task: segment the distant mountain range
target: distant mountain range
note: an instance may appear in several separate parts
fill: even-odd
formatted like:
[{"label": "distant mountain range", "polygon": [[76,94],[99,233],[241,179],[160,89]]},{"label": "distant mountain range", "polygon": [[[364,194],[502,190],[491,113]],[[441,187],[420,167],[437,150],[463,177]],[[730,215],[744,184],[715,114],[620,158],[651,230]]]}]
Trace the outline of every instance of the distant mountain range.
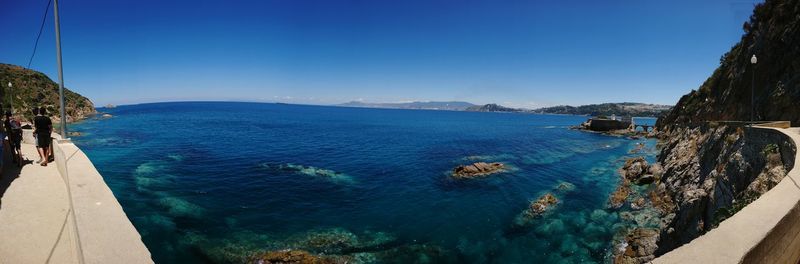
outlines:
[{"label": "distant mountain range", "polygon": [[413,109],[436,110],[441,110],[464,111],[471,107],[477,106],[467,102],[457,101],[452,101],[438,102],[434,101],[424,102],[391,103],[371,103],[356,101],[351,101],[337,106],[354,107],[377,108],[404,109]]},{"label": "distant mountain range", "polygon": [[476,105],[471,103],[460,101],[434,102],[436,101],[424,102],[392,103],[371,103],[356,101],[351,101],[337,106],[375,108],[406,109],[444,110],[459,111],[496,112],[532,113],[545,114],[566,114],[570,115],[609,116],[613,115],[622,116],[651,117],[658,117],[671,109],[671,106],[665,105],[626,102],[620,103],[612,103],[594,104],[578,106],[557,106],[534,109],[513,108],[495,104]]}]

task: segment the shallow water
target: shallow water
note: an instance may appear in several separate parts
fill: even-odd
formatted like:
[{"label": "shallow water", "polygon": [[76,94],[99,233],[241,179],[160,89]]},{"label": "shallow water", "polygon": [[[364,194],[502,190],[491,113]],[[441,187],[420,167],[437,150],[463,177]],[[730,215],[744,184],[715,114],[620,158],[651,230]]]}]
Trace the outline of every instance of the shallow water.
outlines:
[{"label": "shallow water", "polygon": [[[384,262],[388,259],[417,262],[528,263],[535,259],[545,263],[600,262],[607,260],[616,233],[634,224],[621,219],[618,211],[605,209],[606,200],[618,181],[617,169],[629,154],[640,142],[647,144],[647,159],[653,159],[654,140],[631,140],[566,129],[583,121],[586,117],[574,116],[351,108],[249,103],[158,103],[102,109],[115,117],[88,120],[70,127],[85,134],[74,139],[95,164],[140,233],[157,263],[238,262],[245,255],[264,250],[309,247],[309,237],[342,239],[359,246],[350,253],[359,262]],[[494,161],[508,163],[512,170],[481,179],[457,181],[447,177],[454,166],[479,161]],[[561,201],[552,211],[521,229],[512,227],[515,218],[536,198],[550,191]],[[556,190],[561,181],[575,185],[573,190]],[[320,253],[336,249],[310,248]]]}]

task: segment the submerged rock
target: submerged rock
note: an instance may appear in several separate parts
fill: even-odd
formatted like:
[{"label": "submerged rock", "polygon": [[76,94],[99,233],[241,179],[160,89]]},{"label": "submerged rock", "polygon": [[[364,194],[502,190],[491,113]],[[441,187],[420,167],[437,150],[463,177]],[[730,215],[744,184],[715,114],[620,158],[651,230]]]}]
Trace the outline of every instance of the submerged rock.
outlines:
[{"label": "submerged rock", "polygon": [[348,231],[341,229],[331,229],[327,230],[315,231],[308,232],[294,239],[294,240],[290,245],[294,248],[300,248],[316,252],[331,253],[333,252],[338,253],[356,246],[358,243],[358,239],[356,235]]},{"label": "submerged rock", "polygon": [[300,250],[282,250],[278,251],[272,251],[257,255],[253,259],[250,263],[263,264],[343,264],[352,262],[352,257],[346,256],[322,256],[314,255],[306,251]]},{"label": "submerged rock", "polygon": [[389,247],[397,243],[397,239],[393,236],[383,232],[364,232],[358,235],[344,229],[337,228],[332,229],[318,230],[311,231],[292,237],[288,243],[291,248],[302,249],[317,253],[336,254],[345,254],[353,252],[360,252],[373,251]]},{"label": "submerged rock", "polygon": [[631,192],[630,183],[626,180],[622,180],[616,190],[610,195],[608,203],[609,208],[613,208],[614,209],[622,207],[626,201]]},{"label": "submerged rock", "polygon": [[645,263],[654,259],[654,254],[658,247],[656,243],[658,241],[659,233],[657,229],[643,228],[636,228],[626,236],[624,242],[620,244],[617,251],[614,256],[614,264],[631,263]]},{"label": "submerged rock", "polygon": [[502,163],[496,162],[489,163],[483,162],[477,162],[470,165],[461,165],[455,168],[452,173],[452,177],[459,179],[466,179],[482,177],[487,176],[491,174],[497,173],[505,171],[506,166]]},{"label": "submerged rock", "polygon": [[561,192],[569,192],[575,190],[576,186],[573,184],[569,182],[562,181],[557,185],[556,189]]},{"label": "submerged rock", "polygon": [[268,169],[275,170],[286,171],[318,178],[325,179],[335,182],[340,183],[354,183],[355,181],[351,176],[343,173],[338,172],[333,170],[320,168],[311,166],[300,165],[289,163],[277,165],[263,164],[261,166]]},{"label": "submerged rock", "polygon": [[[644,152],[645,144],[640,142],[641,143],[636,143],[636,147],[635,148],[630,150],[629,153],[630,154],[635,154],[639,153]],[[634,140],[638,140],[640,138],[637,136],[632,136],[628,138]]]},{"label": "submerged rock", "polygon": [[457,263],[459,262],[452,253],[438,246],[426,244],[414,244],[410,245],[403,245],[379,251],[358,253],[352,255],[355,259],[354,263]]},{"label": "submerged rock", "polygon": [[553,206],[558,203],[558,199],[554,195],[550,193],[546,193],[538,198],[537,200],[531,202],[529,206],[518,215],[514,220],[512,227],[512,229],[517,229],[526,227],[530,225],[533,221],[533,220],[542,215],[546,212],[552,209]]},{"label": "submerged rock", "polygon": [[631,203],[631,208],[635,210],[639,210],[645,207],[646,203],[646,200],[642,197],[638,197],[640,198],[635,199],[633,203]]},{"label": "submerged rock", "polygon": [[554,195],[547,193],[542,196],[537,200],[531,203],[526,213],[532,217],[534,217],[542,214],[549,209],[551,205],[555,205],[558,201]]}]

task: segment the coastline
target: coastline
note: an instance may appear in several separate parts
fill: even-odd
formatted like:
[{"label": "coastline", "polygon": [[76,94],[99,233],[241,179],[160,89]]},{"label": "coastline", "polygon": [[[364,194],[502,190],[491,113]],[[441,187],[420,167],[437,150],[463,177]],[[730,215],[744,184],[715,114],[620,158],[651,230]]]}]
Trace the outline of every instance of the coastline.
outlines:
[{"label": "coastline", "polygon": [[[384,110],[364,109],[355,110],[269,105],[195,105],[175,104],[174,108],[167,106],[122,106],[109,112],[119,116],[104,121],[97,119],[74,129],[86,128],[86,137],[76,138],[79,144],[86,144],[89,156],[98,158],[98,165],[116,192],[129,193],[119,199],[153,251],[156,261],[187,261],[197,258],[199,247],[202,258],[221,259],[229,246],[252,248],[250,243],[261,236],[266,237],[255,250],[278,250],[298,247],[293,242],[319,236],[339,238],[356,237],[369,238],[368,232],[386,232],[403,247],[364,254],[394,257],[436,253],[446,258],[464,254],[478,261],[499,253],[507,261],[519,261],[518,253],[555,260],[559,257],[599,261],[612,246],[611,241],[618,228],[633,224],[633,220],[621,220],[617,212],[605,210],[606,199],[618,179],[612,166],[624,161],[637,142],[619,138],[591,135],[565,129],[567,125],[576,123],[579,117],[542,117],[518,115],[438,114],[431,111],[393,111],[389,121]],[[243,131],[262,131],[259,137],[271,143],[254,146],[261,166],[231,175],[218,170],[211,174],[183,175],[183,157],[194,164],[216,164],[219,157],[245,169],[253,163],[235,158],[242,152],[214,152],[204,147],[161,148],[162,155],[136,154],[122,146],[133,145],[140,149],[166,145],[187,146],[171,136],[154,131],[128,132],[149,120],[169,121],[195,115],[190,109],[199,109],[208,115],[218,108],[226,116],[233,108],[244,112],[269,111],[286,122],[265,117]],[[453,181],[440,174],[458,165],[479,161],[505,162],[522,170],[467,181]],[[294,213],[298,210],[348,210],[326,201],[347,201],[357,198],[359,210],[352,213],[364,217],[383,217],[392,210],[393,219],[406,223],[416,223],[414,227],[398,228],[383,223],[391,220],[350,222],[317,214],[300,216]],[[544,192],[552,192],[559,202],[523,229],[542,238],[531,240],[507,232],[515,223],[515,216],[523,213]],[[235,185],[202,187],[202,182],[237,178],[259,189],[247,192],[247,199],[222,199],[219,195],[231,196],[226,189],[250,188]],[[398,164],[384,164],[386,159],[365,159],[350,167],[352,156],[334,149],[320,153],[315,146],[331,146],[376,157],[395,155]],[[416,188],[391,187],[389,194],[402,190],[402,197],[361,189],[380,190],[394,179],[407,181]],[[426,135],[397,144],[362,147],[355,142],[392,142],[397,135]],[[281,229],[259,227],[260,223],[270,223],[278,212],[280,217],[298,223]],[[248,209],[234,209],[241,216],[229,217],[218,214],[224,204],[241,204]],[[199,189],[185,193],[158,192],[199,181]],[[264,210],[248,201],[270,199],[277,205]],[[326,172],[340,173],[357,181],[353,183],[328,178]],[[319,134],[320,127],[335,135],[350,135],[334,142]],[[452,125],[474,127],[496,124],[492,130],[453,129]],[[497,134],[524,133],[532,136],[497,140]],[[437,204],[448,204],[456,214],[438,214]],[[397,155],[399,149],[413,149],[427,155]],[[227,231],[197,231],[197,226],[213,225]],[[331,126],[331,121],[346,119],[356,123],[349,126]],[[307,201],[308,206],[299,207],[283,202],[287,199]],[[575,190],[558,188],[560,180],[575,184]],[[191,129],[193,137],[208,137],[204,129]],[[332,254],[301,244],[310,254]],[[296,192],[309,189],[319,193],[311,197]],[[423,245],[436,252],[412,253]],[[292,193],[263,188],[281,185]],[[296,150],[296,139],[309,147]],[[507,243],[514,244],[498,253],[492,253]],[[229,144],[238,145],[240,137],[231,137]],[[647,150],[653,149],[655,141],[647,139]],[[444,223],[455,227],[444,230],[436,228]],[[385,180],[377,181],[369,175],[384,175]],[[453,142],[453,133],[457,131],[462,140]],[[321,120],[316,113],[334,114]],[[351,248],[340,249],[341,254],[350,254]],[[328,232],[326,228],[339,228],[345,231]],[[414,239],[433,243],[411,244]],[[481,158],[467,161],[461,159],[474,156]],[[462,234],[465,227],[476,231]],[[499,188],[492,192],[484,192],[485,188]],[[270,135],[291,135],[290,139]],[[594,228],[583,230],[587,222]],[[365,133],[352,134],[353,128]],[[381,171],[388,165],[396,169]],[[267,219],[251,223],[248,219]],[[316,153],[314,158],[302,153]],[[198,174],[203,168],[193,167]],[[412,220],[423,216],[425,221]],[[187,220],[195,224],[186,227]]]},{"label": "coastline", "polygon": [[[710,240],[717,244],[727,240],[713,237],[727,237],[736,232],[729,228],[717,230],[716,226],[726,226],[729,219],[750,218],[746,216],[739,216],[738,210],[731,212],[729,218],[718,218],[720,211],[735,210],[734,198],[745,201],[744,209],[750,207],[748,203],[750,199],[757,201],[762,194],[770,193],[771,187],[786,176],[793,165],[795,147],[789,136],[771,132],[773,128],[753,128],[751,132],[742,133],[741,128],[724,126],[714,127],[707,125],[698,138],[697,130],[682,130],[663,132],[656,136],[659,146],[657,162],[651,165],[648,171],[655,175],[655,180],[646,190],[647,206],[656,211],[659,224],[650,228],[633,230],[619,244],[615,257],[615,263],[641,263],[656,260],[660,263],[682,263],[678,260],[698,259],[685,257],[684,253],[712,262],[716,261],[715,256],[734,255],[741,257],[746,255],[750,258],[765,258],[763,251],[754,251],[740,249],[715,255],[707,255],[705,250],[698,248],[709,248],[710,244],[702,241]],[[704,206],[697,206],[697,201],[708,199],[702,186],[695,186],[692,179],[704,174],[695,170],[708,166],[716,166],[708,179],[716,179],[716,172],[724,173],[727,167],[734,172],[728,176],[731,181],[740,181],[744,178],[754,177],[744,183],[745,189],[741,187],[728,196],[716,197],[716,204],[710,204],[708,209]],[[703,161],[705,155],[712,157],[721,156],[719,162],[726,162],[730,154],[744,155],[745,165],[732,161],[723,168],[716,164]],[[742,241],[760,241],[767,235],[750,233]],[[757,171],[745,173],[736,166],[754,166]],[[774,149],[780,150],[767,156],[761,149]],[[620,170],[621,177],[625,180],[628,164]],[[629,182],[621,181],[621,185],[615,193],[621,191]],[[779,243],[787,245],[794,242],[790,239]],[[720,149],[709,151],[717,145],[724,145]],[[700,161],[693,161],[692,156],[700,156]],[[795,256],[780,254],[772,254],[789,258]],[[672,253],[674,248],[681,249],[681,253]],[[715,184],[725,186],[730,183],[722,182]],[[736,225],[750,225],[753,221]],[[683,243],[689,243],[691,249],[682,249],[688,247]],[[697,162],[702,163],[699,167],[694,167]],[[771,228],[760,232],[769,233]],[[707,233],[716,235],[706,238]],[[628,196],[629,189],[622,194]],[[754,245],[757,242],[746,242]],[[655,257],[670,256],[663,258]]]}]

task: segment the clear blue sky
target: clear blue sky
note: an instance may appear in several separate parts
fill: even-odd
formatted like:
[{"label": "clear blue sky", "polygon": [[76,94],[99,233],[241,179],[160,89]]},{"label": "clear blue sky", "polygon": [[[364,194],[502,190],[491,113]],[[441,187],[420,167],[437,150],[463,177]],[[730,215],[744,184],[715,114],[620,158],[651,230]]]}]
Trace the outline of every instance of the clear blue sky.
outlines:
[{"label": "clear blue sky", "polygon": [[[279,101],[297,103],[330,104],[356,100],[390,102],[418,100],[461,100],[476,103],[494,103],[522,107],[628,101],[674,104],[681,95],[698,87],[717,66],[721,55],[740,39],[743,23],[748,19],[755,1],[433,1],[429,0],[387,1],[378,0],[340,1],[269,0],[259,1],[151,1],[61,0],[61,15],[65,84],[101,105],[183,100]],[[47,0],[0,0],[0,62],[27,65]],[[51,11],[32,67],[56,79],[53,19]]]}]

